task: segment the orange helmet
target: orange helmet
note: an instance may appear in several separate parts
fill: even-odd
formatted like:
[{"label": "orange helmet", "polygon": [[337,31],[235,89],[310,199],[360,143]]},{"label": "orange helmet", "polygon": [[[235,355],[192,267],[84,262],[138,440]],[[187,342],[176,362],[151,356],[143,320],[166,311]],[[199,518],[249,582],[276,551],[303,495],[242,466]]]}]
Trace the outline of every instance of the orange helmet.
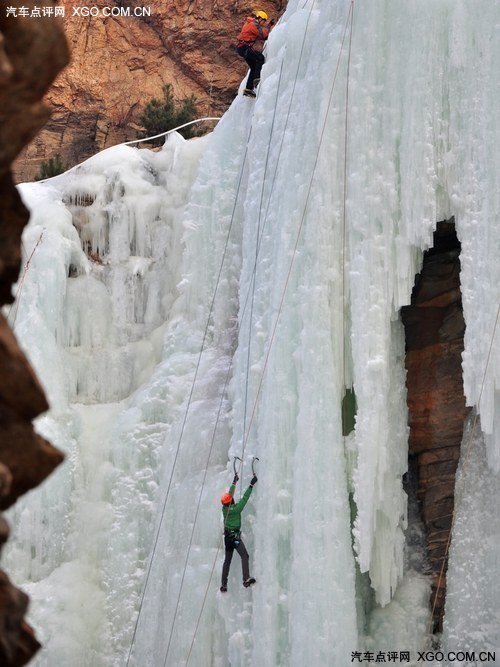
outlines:
[{"label": "orange helmet", "polygon": [[266,21],[267,21],[268,17],[267,13],[261,10],[255,12],[255,17],[257,18],[261,18]]},{"label": "orange helmet", "polygon": [[230,493],[224,493],[221,498],[221,503],[224,505],[228,505],[232,503],[233,497]]}]

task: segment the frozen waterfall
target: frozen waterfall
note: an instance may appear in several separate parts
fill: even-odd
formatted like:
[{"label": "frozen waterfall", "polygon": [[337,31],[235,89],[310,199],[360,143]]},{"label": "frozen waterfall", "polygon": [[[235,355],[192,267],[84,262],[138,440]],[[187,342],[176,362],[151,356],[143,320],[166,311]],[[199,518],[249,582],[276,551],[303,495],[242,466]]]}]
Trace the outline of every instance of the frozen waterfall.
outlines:
[{"label": "frozen waterfall", "polygon": [[[270,36],[257,101],[238,96],[210,136],[190,141],[171,134],[160,152],[122,146],[107,150],[47,182],[19,186],[32,216],[23,238],[26,268],[20,276],[9,318],[45,389],[52,409],[37,421],[37,430],[67,454],[65,462],[39,489],[28,494],[9,514],[13,534],[2,565],[31,596],[31,621],[45,647],[33,663],[39,667],[155,667],[185,665],[224,667],[346,667],[359,657],[407,653],[412,665],[429,646],[429,580],[415,565],[406,525],[412,510],[402,486],[408,456],[404,334],[398,310],[406,304],[437,221],[454,217],[461,246],[461,279],[466,332],[463,372],[467,403],[478,408],[481,430],[465,431],[460,468],[455,538],[452,542],[442,652],[433,664],[470,664],[445,657],[458,650],[500,652],[500,335],[496,330],[500,286],[499,106],[500,0],[491,0],[480,8],[464,0],[418,0],[357,3],[350,0],[289,0],[286,12]],[[250,481],[250,461],[257,456],[259,481],[244,514],[243,531],[257,585],[243,589],[239,557],[234,556],[227,595],[219,592],[222,557],[220,496],[231,484],[233,456],[242,458],[242,491]],[[342,401],[353,388],[357,405],[355,430],[343,436]]]}]

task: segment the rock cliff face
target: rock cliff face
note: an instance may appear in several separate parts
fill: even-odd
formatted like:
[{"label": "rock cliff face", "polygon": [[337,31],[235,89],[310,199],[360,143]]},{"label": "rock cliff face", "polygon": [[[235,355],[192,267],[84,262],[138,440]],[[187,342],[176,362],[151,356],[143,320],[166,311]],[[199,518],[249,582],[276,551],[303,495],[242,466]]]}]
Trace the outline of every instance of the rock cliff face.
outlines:
[{"label": "rock cliff face", "polygon": [[412,305],[402,309],[406,338],[407,395],[410,424],[409,452],[411,472],[418,475],[418,493],[423,521],[426,527],[429,565],[433,576],[433,605],[435,630],[441,629],[446,587],[447,549],[452,523],[455,477],[467,408],[465,407],[461,363],[465,325],[461,306],[459,245],[453,222],[438,223],[434,239],[434,247],[425,254],[422,271],[417,277],[412,297]]},{"label": "rock cliff face", "polygon": [[[48,117],[49,109],[40,101],[52,81],[68,60],[68,52],[63,33],[55,20],[50,18],[38,19],[8,17],[0,14],[0,306],[12,302],[11,287],[19,273],[21,258],[21,233],[28,219],[28,213],[18,195],[13,182],[10,165],[23,146],[34,137]],[[0,510],[9,507],[19,496],[40,483],[62,460],[62,454],[34,432],[32,418],[48,409],[44,393],[23,353],[20,349],[4,317],[0,315]],[[19,667],[26,664],[38,649],[39,645],[31,628],[23,619],[29,602],[27,596],[12,585],[6,574],[0,571],[0,664],[6,667]],[[7,540],[9,530],[5,520],[0,517],[0,546]],[[23,7],[31,8],[36,4],[33,0],[23,0]]]},{"label": "rock cliff face", "polygon": [[[253,4],[234,0],[227,2],[203,0],[105,0],[96,0],[91,3],[76,3],[72,0],[61,0],[60,4],[64,9],[63,25],[72,54],[71,63],[58,78],[47,98],[53,112],[50,120],[43,130],[24,152],[16,164],[16,176],[19,181],[31,180],[38,172],[41,161],[59,154],[70,167],[104,148],[128,140],[136,139],[137,120],[146,103],[154,97],[161,98],[163,83],[171,83],[176,99],[193,94],[197,97],[200,116],[220,116],[230,104],[247,69],[245,62],[234,52],[233,45],[246,16],[255,9]],[[285,8],[286,0],[264,0],[257,5],[275,19]],[[129,12],[131,16],[103,16],[112,12]],[[81,15],[86,5],[98,15]]]}]

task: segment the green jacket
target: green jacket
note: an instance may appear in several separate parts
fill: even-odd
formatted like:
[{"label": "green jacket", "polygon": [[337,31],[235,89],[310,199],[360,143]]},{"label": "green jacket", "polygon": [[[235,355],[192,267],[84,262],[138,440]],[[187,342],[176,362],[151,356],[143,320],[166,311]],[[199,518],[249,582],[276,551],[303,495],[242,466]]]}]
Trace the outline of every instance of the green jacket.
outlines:
[{"label": "green jacket", "polygon": [[[222,507],[224,526],[224,530],[240,531],[241,527],[241,514],[252,492],[253,487],[249,486],[240,500],[236,503],[226,506],[228,505]],[[229,489],[229,493],[234,497],[235,486],[233,483]]]}]

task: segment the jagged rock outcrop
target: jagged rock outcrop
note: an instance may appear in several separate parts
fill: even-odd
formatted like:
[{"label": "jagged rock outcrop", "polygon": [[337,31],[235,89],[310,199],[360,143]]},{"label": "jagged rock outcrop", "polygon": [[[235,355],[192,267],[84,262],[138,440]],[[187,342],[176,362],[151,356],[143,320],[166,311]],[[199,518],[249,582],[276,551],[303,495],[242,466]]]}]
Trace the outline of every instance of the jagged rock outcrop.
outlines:
[{"label": "jagged rock outcrop", "polygon": [[[14,186],[10,165],[25,144],[31,140],[48,118],[49,110],[41,100],[57,73],[64,67],[69,57],[64,35],[57,22],[51,18],[16,18],[3,13],[0,17],[0,306],[10,302],[12,283],[17,280],[21,262],[21,234],[29,216]],[[34,417],[47,410],[48,406],[43,391],[24,354],[19,347],[4,317],[0,315],[0,509],[6,509],[23,493],[39,484],[62,460],[62,454],[35,432],[32,423]],[[6,667],[19,667],[26,664],[40,646],[31,628],[24,620],[28,604],[28,596],[14,587],[5,573],[0,572],[0,664]],[[0,547],[8,538],[8,527],[4,519],[0,517]],[[35,7],[33,0],[24,0],[22,4],[27,8]]]},{"label": "jagged rock outcrop", "polygon": [[[146,103],[154,97],[161,98],[163,83],[172,83],[175,98],[182,98],[193,93],[197,97],[200,116],[220,116],[230,104],[247,69],[245,62],[235,53],[233,46],[243,21],[255,8],[253,4],[234,0],[227,2],[203,0],[119,0],[99,0],[77,6],[70,0],[61,0],[64,11],[63,24],[72,54],[71,65],[58,77],[47,98],[53,109],[52,117],[44,129],[25,151],[16,165],[16,178],[21,181],[32,180],[38,171],[41,161],[60,154],[64,163],[73,165],[106,147],[137,138],[138,118]],[[285,8],[286,0],[264,0],[257,5],[276,18]],[[103,16],[102,11],[129,11],[132,16]],[[87,4],[98,12],[97,16],[82,15],[82,8]],[[204,129],[213,128],[213,122]]]},{"label": "jagged rock outcrop", "polygon": [[441,627],[446,587],[447,551],[453,514],[455,475],[459,457],[465,417],[468,411],[465,405],[461,362],[465,324],[462,311],[460,284],[460,247],[453,222],[443,222],[438,224],[434,239],[434,247],[425,254],[421,273],[417,276],[410,306],[401,309],[406,335],[407,400],[409,411],[409,456],[413,459],[418,476],[418,496],[427,535],[428,559],[433,578],[433,601],[435,630]]}]

